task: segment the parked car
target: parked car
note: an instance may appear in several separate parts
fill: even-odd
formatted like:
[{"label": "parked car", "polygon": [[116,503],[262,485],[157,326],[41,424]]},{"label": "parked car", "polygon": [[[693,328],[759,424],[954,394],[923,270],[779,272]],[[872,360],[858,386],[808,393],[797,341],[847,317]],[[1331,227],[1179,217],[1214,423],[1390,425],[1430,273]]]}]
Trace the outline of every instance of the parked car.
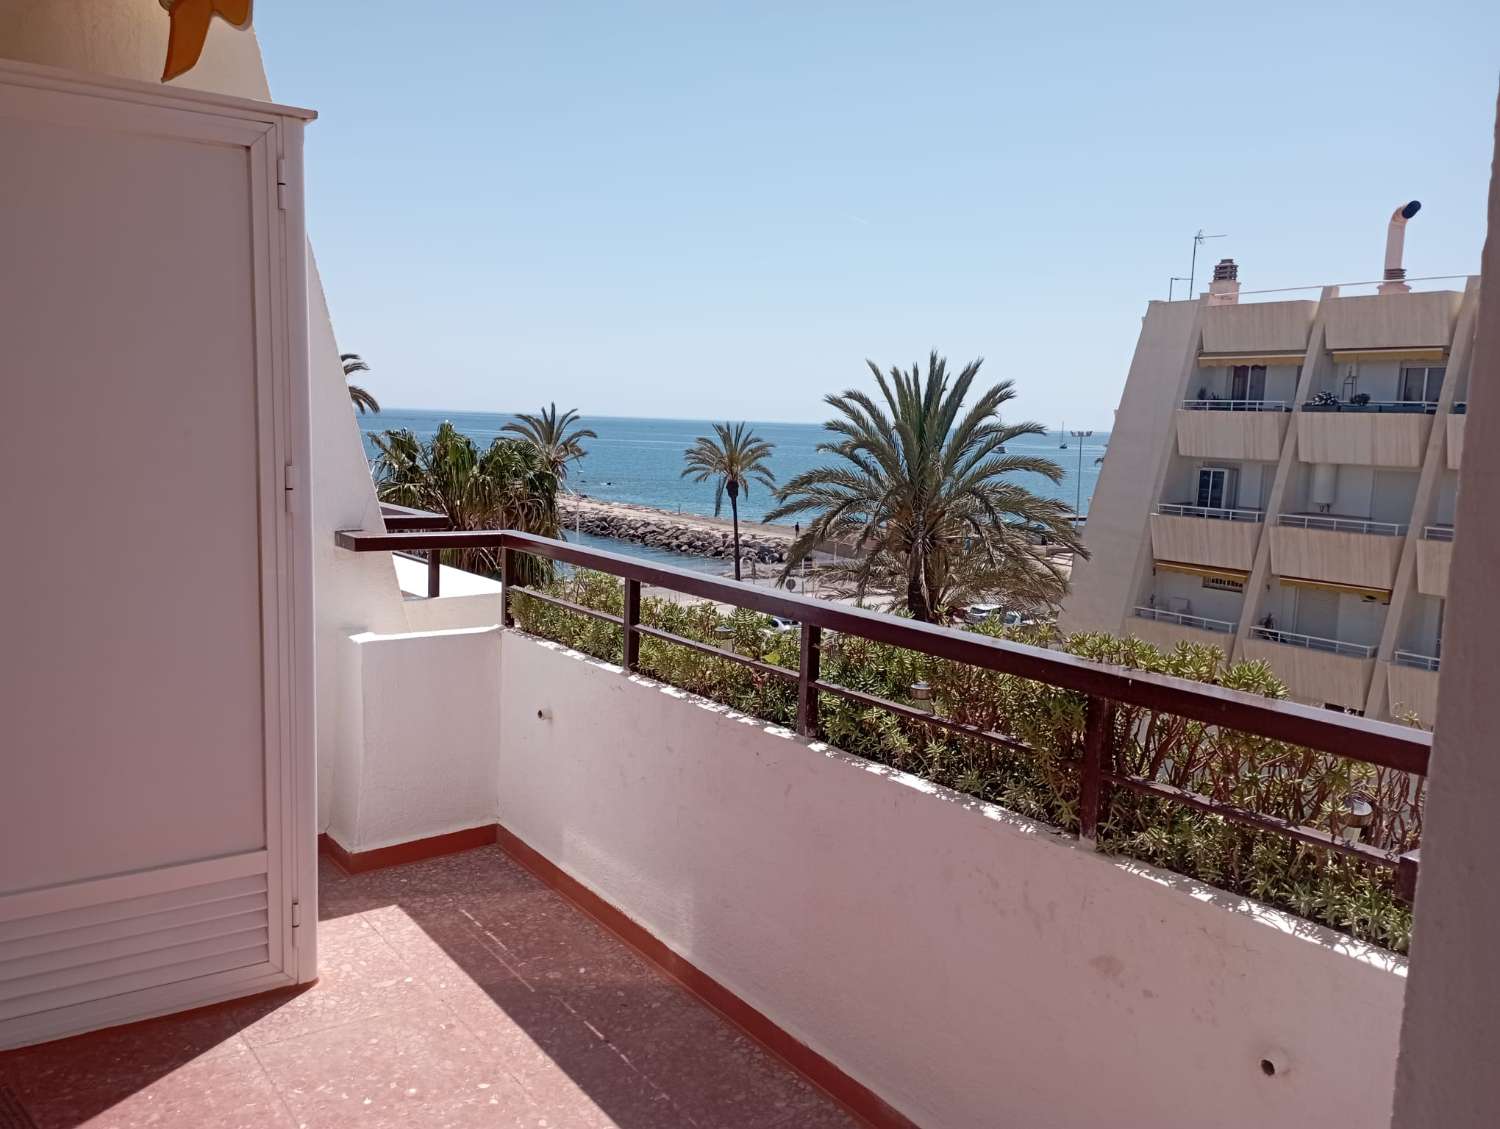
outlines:
[{"label": "parked car", "polygon": [[964,622],[976,625],[997,620],[1005,627],[1035,626],[1040,622],[1036,617],[1019,611],[1006,609],[1003,605],[991,604],[977,604],[968,606],[963,615]]}]

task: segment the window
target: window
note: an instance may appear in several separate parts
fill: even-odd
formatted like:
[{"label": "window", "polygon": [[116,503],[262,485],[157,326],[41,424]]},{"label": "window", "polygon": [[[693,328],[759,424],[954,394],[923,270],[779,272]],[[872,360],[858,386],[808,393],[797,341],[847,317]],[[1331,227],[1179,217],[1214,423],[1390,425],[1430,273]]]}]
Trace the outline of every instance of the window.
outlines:
[{"label": "window", "polygon": [[1434,403],[1438,400],[1446,370],[1444,366],[1404,366],[1401,373],[1400,390],[1400,401],[1405,402]]},{"label": "window", "polygon": [[1199,471],[1196,506],[1214,509],[1229,508],[1233,506],[1236,480],[1236,471],[1230,468],[1212,467],[1201,467]]},{"label": "window", "polygon": [[1230,399],[1236,401],[1263,401],[1265,397],[1266,365],[1239,365],[1232,368],[1231,377]]},{"label": "window", "polygon": [[1207,576],[1202,578],[1202,588],[1237,593],[1244,593],[1244,582],[1225,577]]}]

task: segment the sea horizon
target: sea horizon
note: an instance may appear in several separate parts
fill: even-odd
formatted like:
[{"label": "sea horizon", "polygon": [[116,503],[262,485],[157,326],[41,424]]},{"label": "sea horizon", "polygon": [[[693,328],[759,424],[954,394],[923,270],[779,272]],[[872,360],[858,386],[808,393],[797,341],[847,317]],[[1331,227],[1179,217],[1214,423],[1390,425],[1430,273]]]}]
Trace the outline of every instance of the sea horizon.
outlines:
[{"label": "sea horizon", "polygon": [[[712,419],[587,415],[578,425],[595,430],[599,437],[583,441],[587,455],[568,470],[567,490],[598,501],[626,503],[697,516],[713,516],[713,483],[696,483],[681,477],[683,451],[699,436],[711,433]],[[1087,514],[1100,467],[1094,462],[1103,454],[1111,433],[1097,430],[1082,441],[1053,429],[1042,435],[1022,437],[1008,444],[1009,452],[1051,456],[1061,467],[1064,478],[1055,484],[1039,474],[1019,476],[1038,494],[1061,500]],[[483,447],[488,445],[517,414],[471,410],[392,408],[357,417],[367,459],[376,454],[367,433],[408,428],[420,439],[429,439],[446,420]],[[822,422],[796,422],[746,419],[761,437],[776,445],[769,463],[779,485],[826,460],[815,447],[829,435]],[[740,518],[758,522],[775,505],[770,493],[757,483],[740,500]]]}]

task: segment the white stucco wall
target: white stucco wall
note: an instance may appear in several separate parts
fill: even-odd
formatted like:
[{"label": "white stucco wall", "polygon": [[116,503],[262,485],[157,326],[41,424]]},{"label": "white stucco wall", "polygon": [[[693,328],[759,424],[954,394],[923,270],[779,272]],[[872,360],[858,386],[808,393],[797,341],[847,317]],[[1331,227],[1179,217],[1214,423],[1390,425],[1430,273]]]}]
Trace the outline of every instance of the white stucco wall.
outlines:
[{"label": "white stucco wall", "polygon": [[1062,631],[1120,631],[1125,610],[1136,605],[1149,562],[1150,546],[1148,520],[1175,449],[1175,407],[1183,399],[1189,379],[1197,376],[1194,362],[1199,340],[1199,302],[1150,303],[1113,422],[1110,441],[1086,523],[1084,540],[1091,557],[1075,561],[1069,593],[1060,613]]},{"label": "white stucco wall", "polygon": [[363,851],[495,822],[497,753],[501,743],[500,628],[490,627],[390,635],[363,632],[345,640],[340,660],[351,676],[342,705],[349,734],[344,756],[330,766],[328,833],[350,851]]},{"label": "white stucco wall", "polygon": [[[1383,1123],[1388,1115],[1404,981],[1397,959],[1183,879],[1092,853],[1036,824],[799,738],[511,631],[504,634],[498,798],[500,822],[705,971],[927,1127],[1023,1124],[1031,1129],[1115,1125],[1220,1127]],[[1266,1056],[1281,1064],[1275,1078],[1260,1069]]]}]

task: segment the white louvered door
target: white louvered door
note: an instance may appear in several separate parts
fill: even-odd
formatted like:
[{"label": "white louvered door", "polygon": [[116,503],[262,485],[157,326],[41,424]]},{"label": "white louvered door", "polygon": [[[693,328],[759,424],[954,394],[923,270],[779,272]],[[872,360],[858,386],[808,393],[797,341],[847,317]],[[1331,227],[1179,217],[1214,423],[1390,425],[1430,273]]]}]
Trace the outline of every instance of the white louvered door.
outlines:
[{"label": "white louvered door", "polygon": [[0,1049],[311,978],[314,905],[309,507],[287,484],[307,477],[304,248],[299,194],[301,120],[276,108],[8,63],[0,64],[0,358],[6,438],[0,445],[0,505],[8,515],[0,578],[7,605],[0,714]]}]

